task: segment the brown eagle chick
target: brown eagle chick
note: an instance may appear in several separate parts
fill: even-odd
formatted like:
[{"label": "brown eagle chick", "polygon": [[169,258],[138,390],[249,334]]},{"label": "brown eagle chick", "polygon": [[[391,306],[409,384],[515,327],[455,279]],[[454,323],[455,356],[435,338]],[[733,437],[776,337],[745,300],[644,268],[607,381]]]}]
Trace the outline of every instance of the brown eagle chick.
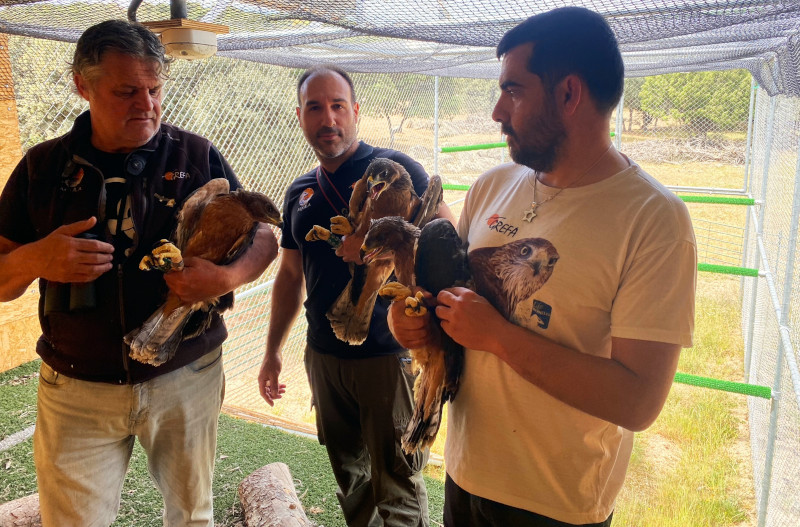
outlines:
[{"label": "brown eagle chick", "polygon": [[400,283],[411,285],[414,279],[414,253],[417,239],[421,230],[399,217],[392,216],[373,220],[361,247],[362,261],[368,266],[374,262],[385,261],[392,262],[397,278]]},{"label": "brown eagle chick", "polygon": [[[363,239],[370,228],[372,220],[393,216],[399,217],[419,228],[423,226],[435,216],[442,201],[442,190],[441,179],[437,176],[431,177],[426,192],[420,197],[415,193],[410,175],[400,164],[386,158],[376,158],[370,164],[361,179],[356,183],[349,204],[351,210],[347,219],[342,216],[332,218],[331,231],[336,234],[350,235]],[[394,270],[394,266],[380,259],[369,264],[351,266],[352,278],[326,314],[336,337],[351,344],[360,344],[366,340],[378,290]],[[316,240],[320,233],[313,233]]]},{"label": "brown eagle chick", "polygon": [[[413,253],[413,275],[405,281],[400,278],[401,285],[390,283],[381,288],[380,294],[405,301],[405,312],[407,316],[422,316],[425,312],[421,291],[411,297],[409,285],[418,285],[435,296],[443,289],[458,286],[471,287],[471,282],[466,249],[452,224],[446,219],[434,219],[419,231],[411,230],[395,218],[386,218],[374,222],[367,236],[365,248],[376,247],[372,252],[394,258],[398,269],[406,264],[397,260],[399,255],[405,261],[409,252]],[[441,330],[438,343],[411,350],[415,369],[418,373],[414,386],[414,410],[401,441],[403,449],[407,453],[430,446],[434,441],[440,427],[444,402],[455,399],[463,366],[464,348]],[[431,316],[434,324],[438,326],[439,322],[432,311]],[[378,235],[373,242],[373,231]]]},{"label": "brown eagle chick", "polygon": [[[268,197],[261,193],[242,190],[229,192],[229,182],[223,178],[214,178],[191,194],[182,205],[174,235],[175,244],[174,251],[159,244],[154,251],[154,255],[144,257],[142,265],[159,260],[159,256],[170,254],[172,259],[191,257],[202,258],[218,265],[230,263],[241,255],[251,244],[259,223],[266,223],[281,227],[280,212]],[[219,297],[211,298],[192,304],[183,303],[177,295],[169,291],[164,304],[137,329],[127,334],[123,339],[130,347],[130,356],[138,361],[156,366],[172,358],[182,339],[195,337],[207,328],[211,318],[211,308],[217,306],[217,311],[223,311],[232,305],[218,305]],[[206,313],[205,319],[193,333],[184,336],[184,329],[191,315],[200,310]],[[181,271],[177,267],[173,272]]]}]

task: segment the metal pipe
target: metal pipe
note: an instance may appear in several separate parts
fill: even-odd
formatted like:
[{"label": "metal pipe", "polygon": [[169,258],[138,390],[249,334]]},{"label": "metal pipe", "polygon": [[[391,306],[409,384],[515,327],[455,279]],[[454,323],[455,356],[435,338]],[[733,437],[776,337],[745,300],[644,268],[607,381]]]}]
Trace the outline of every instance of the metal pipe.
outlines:
[{"label": "metal pipe", "polygon": [[188,19],[188,15],[187,8],[185,0],[170,0],[170,15],[171,19]]},{"label": "metal pipe", "polygon": [[[754,78],[751,78],[751,87],[748,120],[748,125],[745,155],[745,162],[743,188],[745,194],[751,195],[750,183],[751,169],[751,162],[753,143],[753,125],[755,121],[755,110],[757,106],[754,101],[758,98],[760,92]],[[746,220],[742,251],[742,267],[746,266],[748,259],[750,228],[749,230],[750,223]],[[744,278],[741,279],[739,292],[740,304],[742,304],[744,299]],[[745,374],[749,374],[749,364],[745,363]]]},{"label": "metal pipe", "polygon": [[744,172],[743,191],[748,193],[749,187],[749,173],[751,157],[752,143],[753,136],[752,131],[755,118],[754,111],[755,96],[758,86],[754,78],[751,77],[751,85],[749,105],[748,122],[746,142],[745,153],[745,161]]},{"label": "metal pipe", "polygon": [[701,193],[716,194],[739,195],[748,195],[737,189],[713,187],[695,187],[689,186],[667,185],[667,188],[675,192],[682,192]]},{"label": "metal pipe", "polygon": [[439,76],[434,76],[434,134],[433,163],[433,174],[438,176],[439,172],[438,158],[439,152]]},{"label": "metal pipe", "polygon": [[127,12],[127,17],[130,22],[137,22],[136,13],[139,7],[143,0],[131,0]]},{"label": "metal pipe", "polygon": [[[760,245],[763,232],[763,221],[765,217],[766,209],[766,196],[772,145],[774,133],[773,132],[777,98],[773,96],[771,99],[770,111],[767,122],[767,138],[765,144],[765,150],[761,188],[760,195],[755,197],[764,201],[759,208],[760,217],[754,211],[753,215],[757,238]],[[756,304],[758,291],[758,281],[754,281],[752,288],[751,300],[749,304],[750,308],[750,315],[748,318],[748,331],[747,340],[745,348],[745,369],[747,376],[747,381],[752,382],[749,377],[751,368],[754,333]],[[762,260],[766,262],[766,257],[762,253]]]},{"label": "metal pipe", "polygon": [[619,150],[621,145],[621,140],[622,128],[624,125],[623,119],[624,105],[624,90],[618,104],[616,112],[615,135],[614,144],[616,149]]},{"label": "metal pipe", "polygon": [[274,279],[254,287],[248,289],[240,293],[236,296],[236,300],[239,301],[259,293],[266,289],[270,288],[274,285],[275,281]]},{"label": "metal pipe", "polygon": [[[788,367],[798,408],[800,408],[800,369],[797,364],[795,352],[791,339],[791,335],[790,328],[784,325],[780,325],[779,329],[781,345],[784,349]],[[776,285],[775,285],[772,273],[768,263],[762,237],[758,237],[758,248],[762,262],[761,264],[764,271],[764,277],[767,284],[770,298],[778,321],[783,320],[783,311],[781,308]]]}]

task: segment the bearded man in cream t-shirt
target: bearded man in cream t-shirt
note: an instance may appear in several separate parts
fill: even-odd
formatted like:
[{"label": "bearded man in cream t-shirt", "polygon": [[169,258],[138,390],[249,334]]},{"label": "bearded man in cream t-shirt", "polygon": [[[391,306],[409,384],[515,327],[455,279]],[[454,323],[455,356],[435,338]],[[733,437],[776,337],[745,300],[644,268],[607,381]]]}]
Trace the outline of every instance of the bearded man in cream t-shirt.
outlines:
[{"label": "bearded man in cream t-shirt", "polygon": [[[435,298],[442,330],[467,348],[461,386],[450,408],[445,454],[447,474],[444,517],[446,526],[610,526],[616,497],[624,480],[632,448],[633,432],[646,429],[658,417],[670,389],[681,349],[692,345],[696,272],[696,245],[688,212],[682,201],[610,144],[608,123],[623,90],[623,62],[614,34],[601,15],[572,6],[533,16],[508,32],[498,46],[501,94],[492,116],[505,132],[513,162],[484,173],[469,191],[459,222],[459,236],[469,244],[469,258],[476,291],[458,287],[443,291]],[[427,318],[405,317],[399,302],[390,309],[390,327],[401,345],[414,349],[437,337]]]}]

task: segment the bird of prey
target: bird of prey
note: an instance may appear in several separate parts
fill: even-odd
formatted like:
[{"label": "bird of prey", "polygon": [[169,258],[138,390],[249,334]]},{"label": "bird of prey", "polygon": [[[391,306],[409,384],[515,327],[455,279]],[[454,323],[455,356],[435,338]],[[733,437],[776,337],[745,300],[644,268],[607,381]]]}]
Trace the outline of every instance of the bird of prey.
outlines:
[{"label": "bird of prey", "polygon": [[[349,213],[347,218],[340,216],[331,219],[331,232],[337,235],[351,235],[363,238],[369,229],[372,220],[392,216],[400,217],[418,227],[422,227],[435,216],[442,201],[442,190],[441,179],[437,176],[431,177],[427,189],[421,197],[415,193],[410,176],[403,166],[389,159],[377,158],[371,162],[361,179],[355,184],[349,204]],[[351,344],[360,344],[366,340],[378,290],[394,271],[394,265],[388,260],[379,259],[367,264],[351,266],[351,279],[326,314],[336,337]]]},{"label": "bird of prey", "polygon": [[485,247],[472,250],[469,255],[469,262],[477,292],[486,298],[506,318],[511,320],[518,304],[532,296],[550,277],[559,258],[556,248],[547,240],[540,238],[525,238],[497,247]]},{"label": "bird of prey", "polygon": [[[365,261],[376,259],[394,259],[399,282],[391,282],[382,288],[379,293],[405,302],[407,316],[420,316],[426,312],[421,292],[412,297],[408,286],[417,285],[435,295],[445,288],[460,286],[471,287],[470,273],[465,245],[460,239],[452,224],[446,219],[434,219],[420,230],[397,218],[385,218],[374,221],[366,237],[363,248]],[[407,454],[429,446],[434,441],[441,422],[442,408],[445,402],[453,400],[458,390],[459,379],[463,368],[464,348],[443,331],[439,344],[411,350],[414,368],[418,373],[414,388],[415,409],[401,441],[402,447]],[[408,277],[407,270],[413,267],[413,275]],[[433,321],[438,325],[438,320],[432,312]]]},{"label": "bird of prey", "polygon": [[[223,178],[214,178],[192,193],[183,203],[177,217],[177,225],[172,238],[175,244],[163,239],[150,254],[143,258],[139,268],[145,270],[154,269],[177,272],[183,269],[182,259],[186,257],[199,257],[218,265],[230,263],[240,256],[251,244],[259,223],[266,223],[281,227],[280,212],[270,199],[263,194],[240,189],[229,193],[229,182]],[[135,360],[157,366],[172,358],[180,342],[185,339],[195,337],[207,328],[210,322],[212,307],[220,312],[232,307],[232,300],[225,305],[216,297],[192,304],[183,303],[178,296],[170,291],[164,303],[137,329],[127,334],[123,339],[130,347],[130,356]],[[185,326],[195,311],[204,311],[204,319],[191,333]]]}]

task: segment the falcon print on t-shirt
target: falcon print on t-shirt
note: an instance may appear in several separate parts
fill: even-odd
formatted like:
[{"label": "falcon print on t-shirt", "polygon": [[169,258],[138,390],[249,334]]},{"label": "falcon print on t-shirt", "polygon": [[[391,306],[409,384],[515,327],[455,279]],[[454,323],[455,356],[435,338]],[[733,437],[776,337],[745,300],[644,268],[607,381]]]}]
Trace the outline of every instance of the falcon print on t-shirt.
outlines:
[{"label": "falcon print on t-shirt", "polygon": [[559,258],[557,250],[548,240],[541,238],[526,238],[495,247],[486,247],[475,249],[469,252],[469,264],[477,292],[488,300],[507,319],[511,319],[519,303],[528,299],[548,281]]}]

